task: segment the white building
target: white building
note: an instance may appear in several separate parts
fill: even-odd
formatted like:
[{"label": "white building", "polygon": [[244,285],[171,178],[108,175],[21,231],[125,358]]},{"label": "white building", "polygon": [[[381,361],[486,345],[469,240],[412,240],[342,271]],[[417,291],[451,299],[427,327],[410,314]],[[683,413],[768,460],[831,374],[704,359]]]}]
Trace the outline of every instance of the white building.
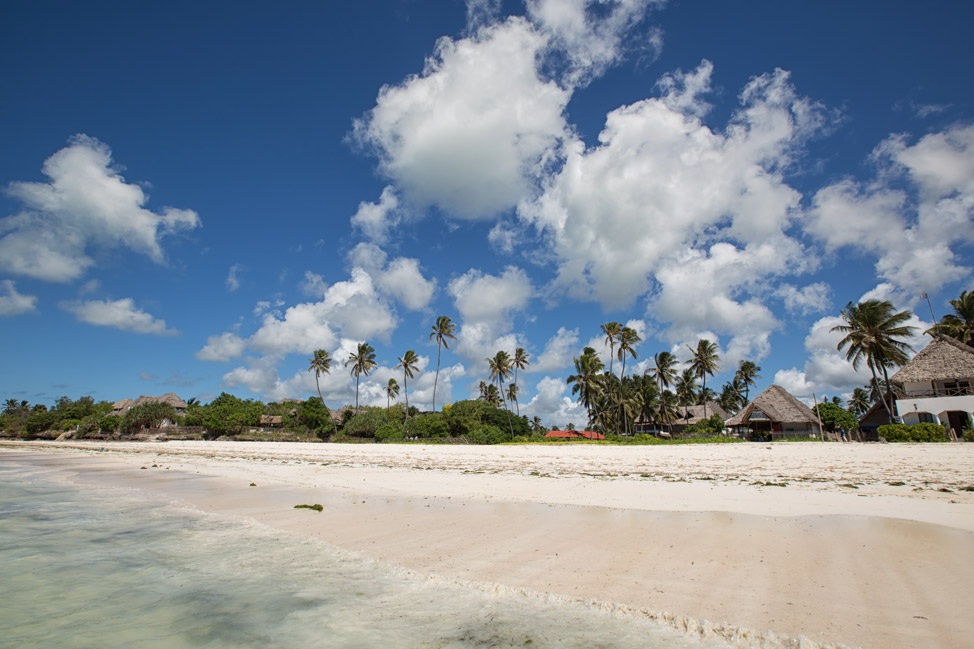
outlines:
[{"label": "white building", "polygon": [[933,423],[950,427],[957,435],[969,424],[974,415],[974,348],[945,335],[935,339],[889,379],[896,387],[896,411],[905,424]]}]

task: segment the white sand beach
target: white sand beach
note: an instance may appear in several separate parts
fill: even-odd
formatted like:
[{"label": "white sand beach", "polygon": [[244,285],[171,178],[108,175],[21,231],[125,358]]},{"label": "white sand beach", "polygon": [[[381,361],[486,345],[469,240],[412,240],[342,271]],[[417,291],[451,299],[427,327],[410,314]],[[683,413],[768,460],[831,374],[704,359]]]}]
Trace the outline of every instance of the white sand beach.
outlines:
[{"label": "white sand beach", "polygon": [[[585,445],[511,446],[354,445],[207,442],[128,443],[1,442],[0,454],[43,453],[44,461],[77,474],[72,479],[145,489],[185,501],[201,510],[248,517],[285,530],[312,535],[341,548],[428,574],[530,589],[730,625],[870,649],[918,647],[966,648],[974,637],[974,619],[967,610],[974,594],[974,490],[974,444],[886,445],[796,443],[637,447]],[[295,504],[323,504],[322,513],[292,509]]]}]

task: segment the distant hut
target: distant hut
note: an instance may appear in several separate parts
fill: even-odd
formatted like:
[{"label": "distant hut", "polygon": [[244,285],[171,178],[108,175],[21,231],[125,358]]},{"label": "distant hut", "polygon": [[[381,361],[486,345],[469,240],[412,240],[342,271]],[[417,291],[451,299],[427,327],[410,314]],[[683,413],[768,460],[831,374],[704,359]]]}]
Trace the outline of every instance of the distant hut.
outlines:
[{"label": "distant hut", "polygon": [[565,430],[566,431],[552,430],[545,435],[545,438],[554,439],[581,439],[600,440],[605,439],[605,436],[597,432],[591,431]]},{"label": "distant hut", "polygon": [[780,439],[790,437],[821,437],[821,427],[814,411],[780,386],[772,384],[743,409],[725,422],[726,426],[740,433],[742,437],[753,436]]},{"label": "distant hut", "polygon": [[127,411],[136,406],[149,402],[162,402],[171,405],[175,410],[177,415],[184,414],[188,406],[186,402],[174,393],[168,393],[161,396],[151,396],[143,395],[134,400],[130,399],[124,399],[114,403],[112,413],[119,416],[124,415]]},{"label": "distant hut", "polygon": [[718,415],[722,421],[726,422],[731,416],[718,404],[712,401],[707,403],[706,410],[703,405],[695,405],[679,408],[677,412],[677,417],[674,421],[672,427],[672,433],[677,434],[682,433],[685,428],[691,425],[699,423],[705,419],[709,419],[715,415]]}]

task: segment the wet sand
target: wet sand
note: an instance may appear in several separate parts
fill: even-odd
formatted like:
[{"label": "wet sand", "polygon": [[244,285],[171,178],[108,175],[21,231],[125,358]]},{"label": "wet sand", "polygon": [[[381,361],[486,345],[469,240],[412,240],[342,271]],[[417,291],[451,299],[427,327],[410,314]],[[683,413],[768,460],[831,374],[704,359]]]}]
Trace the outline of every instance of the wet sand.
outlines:
[{"label": "wet sand", "polygon": [[[444,577],[497,583],[744,627],[871,649],[890,647],[969,647],[974,636],[974,619],[965,611],[974,593],[974,492],[962,490],[974,485],[974,445],[753,444],[664,447],[615,447],[587,445],[482,447],[171,442],[158,444],[0,443],[0,460],[30,454],[36,461],[76,473],[75,480],[147,489],[213,512],[249,517],[275,527],[313,536],[369,557]],[[322,503],[322,514],[292,508],[304,504]]]}]

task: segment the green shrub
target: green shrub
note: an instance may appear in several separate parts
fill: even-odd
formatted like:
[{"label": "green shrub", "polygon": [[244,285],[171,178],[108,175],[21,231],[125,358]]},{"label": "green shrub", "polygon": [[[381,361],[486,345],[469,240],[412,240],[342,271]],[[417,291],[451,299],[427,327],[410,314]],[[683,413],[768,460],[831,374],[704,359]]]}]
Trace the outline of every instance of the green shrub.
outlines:
[{"label": "green shrub", "polygon": [[175,408],[170,404],[158,401],[147,401],[131,408],[123,415],[120,425],[122,431],[128,433],[142,429],[157,426],[165,420],[173,420],[175,416]]},{"label": "green shrub", "polygon": [[301,426],[310,431],[314,431],[319,439],[325,439],[336,429],[331,418],[330,412],[319,397],[312,397],[302,403],[298,409],[297,416],[297,420]]},{"label": "green shrub", "polygon": [[425,439],[431,439],[444,438],[450,436],[450,431],[443,415],[439,413],[427,413],[409,419],[405,424],[404,436]]},{"label": "green shrub", "polygon": [[511,441],[510,433],[496,426],[486,425],[468,433],[467,438],[471,443],[478,444],[497,444]]},{"label": "green shrub", "polygon": [[947,442],[948,440],[944,426],[930,423],[922,423],[917,425],[893,424],[880,426],[877,430],[879,436],[884,438],[889,442]]},{"label": "green shrub", "polygon": [[376,430],[374,436],[377,441],[392,440],[402,439],[404,436],[404,427],[398,422],[383,424]]},{"label": "green shrub", "polygon": [[343,429],[344,435],[367,438],[373,438],[376,432],[379,428],[387,423],[386,414],[384,409],[372,408],[366,408],[364,411],[354,415],[348,420]]},{"label": "green shrub", "polygon": [[98,420],[98,426],[101,431],[108,432],[114,432],[119,428],[121,421],[121,417],[117,415],[113,415],[109,414],[102,417]]}]

